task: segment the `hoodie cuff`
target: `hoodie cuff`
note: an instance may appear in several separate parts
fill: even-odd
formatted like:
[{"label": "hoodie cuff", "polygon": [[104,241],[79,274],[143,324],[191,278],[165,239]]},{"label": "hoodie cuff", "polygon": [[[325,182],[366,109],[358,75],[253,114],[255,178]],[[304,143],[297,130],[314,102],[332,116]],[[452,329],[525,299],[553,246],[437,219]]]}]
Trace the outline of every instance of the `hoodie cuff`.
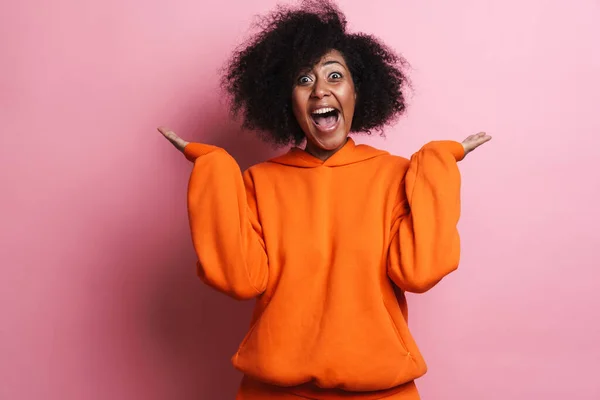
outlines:
[{"label": "hoodie cuff", "polygon": [[219,147],[211,145],[191,142],[186,145],[183,151],[184,155],[189,161],[193,162],[199,157],[210,153],[219,149]]},{"label": "hoodie cuff", "polygon": [[424,147],[426,148],[437,149],[438,151],[442,151],[451,153],[454,157],[457,162],[462,160],[465,156],[465,151],[463,146],[460,142],[447,140],[449,141],[435,141],[431,142]]},{"label": "hoodie cuff", "polygon": [[464,147],[461,142],[453,141],[448,141],[448,147],[449,151],[453,154],[457,162],[462,160],[465,156],[465,151]]}]

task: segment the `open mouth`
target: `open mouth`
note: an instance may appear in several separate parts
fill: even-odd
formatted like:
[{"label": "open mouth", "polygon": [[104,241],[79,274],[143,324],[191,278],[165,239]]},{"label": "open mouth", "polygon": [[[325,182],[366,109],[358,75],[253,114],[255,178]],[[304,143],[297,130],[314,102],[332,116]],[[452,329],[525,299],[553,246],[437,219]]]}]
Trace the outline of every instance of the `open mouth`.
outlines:
[{"label": "open mouth", "polygon": [[330,107],[317,110],[311,113],[311,118],[318,130],[325,131],[331,131],[336,129],[340,119],[340,112],[336,109]]}]

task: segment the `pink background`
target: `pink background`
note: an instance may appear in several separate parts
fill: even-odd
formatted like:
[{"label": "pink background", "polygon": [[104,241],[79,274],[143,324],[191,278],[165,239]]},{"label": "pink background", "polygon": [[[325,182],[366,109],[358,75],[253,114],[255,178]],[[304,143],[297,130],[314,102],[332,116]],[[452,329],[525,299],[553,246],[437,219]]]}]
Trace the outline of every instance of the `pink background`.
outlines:
[{"label": "pink background", "polygon": [[[245,167],[274,153],[230,121],[218,90],[218,72],[229,53],[245,36],[253,15],[273,8],[274,0],[221,2],[113,0],[101,1],[7,1],[0,15],[1,226],[0,235],[0,398],[29,400],[184,399],[232,399],[240,377],[228,362],[247,327],[251,303],[237,303],[204,287],[196,277],[185,207],[185,189],[191,165],[159,136],[154,127],[165,123],[187,138],[225,146]],[[565,1],[552,0],[457,1],[340,0],[353,29],[374,33],[411,60],[415,90],[408,116],[387,131],[387,139],[362,137],[358,139],[406,156],[431,139],[458,139],[484,129],[495,139],[462,162],[464,195],[461,228],[464,247],[461,268],[428,294],[410,297],[412,329],[431,369],[419,382],[424,400],[600,399],[600,344],[599,179],[598,167],[600,84],[600,2],[591,0]]]}]

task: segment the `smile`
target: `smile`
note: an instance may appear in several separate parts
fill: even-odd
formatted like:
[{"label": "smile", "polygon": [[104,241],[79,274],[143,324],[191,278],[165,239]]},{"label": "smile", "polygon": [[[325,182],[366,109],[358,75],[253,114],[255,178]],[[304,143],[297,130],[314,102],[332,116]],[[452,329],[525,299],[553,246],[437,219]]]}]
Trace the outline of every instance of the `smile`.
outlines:
[{"label": "smile", "polygon": [[322,132],[330,132],[336,130],[339,124],[340,120],[340,113],[338,110],[331,107],[316,109],[315,111],[311,112],[310,116],[313,123],[318,130]]}]

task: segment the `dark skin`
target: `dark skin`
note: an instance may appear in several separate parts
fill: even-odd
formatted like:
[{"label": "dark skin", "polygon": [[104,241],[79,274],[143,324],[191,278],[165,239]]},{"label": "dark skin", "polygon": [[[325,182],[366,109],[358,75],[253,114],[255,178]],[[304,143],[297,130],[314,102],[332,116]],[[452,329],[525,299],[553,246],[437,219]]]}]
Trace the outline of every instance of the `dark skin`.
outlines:
[{"label": "dark skin", "polygon": [[[316,64],[311,69],[303,71],[296,80],[292,93],[292,106],[294,115],[306,137],[307,141],[305,151],[314,156],[324,161],[344,146],[351,128],[357,95],[350,71],[341,53],[335,50],[328,53]],[[313,116],[313,111],[336,109],[338,116],[336,125],[329,129],[324,129],[315,123]]]}]

